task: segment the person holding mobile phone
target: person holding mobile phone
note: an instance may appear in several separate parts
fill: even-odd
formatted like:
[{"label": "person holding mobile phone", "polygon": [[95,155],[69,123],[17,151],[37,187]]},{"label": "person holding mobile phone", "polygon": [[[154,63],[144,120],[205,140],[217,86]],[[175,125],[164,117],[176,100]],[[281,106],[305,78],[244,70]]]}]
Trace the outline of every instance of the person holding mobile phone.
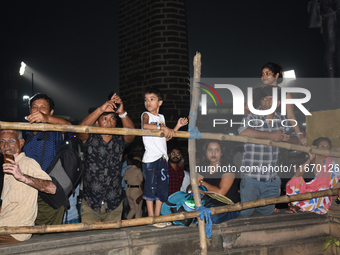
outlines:
[{"label": "person holding mobile phone", "polygon": [[[84,186],[83,191],[83,199],[81,205],[81,218],[83,223],[103,222],[121,220],[123,205],[123,201],[121,179],[121,161],[124,149],[134,140],[134,136],[130,135],[123,136],[119,135],[99,134],[86,134],[79,133],[78,137],[84,144],[83,148],[85,169],[83,182]],[[136,128],[124,109],[124,105],[118,94],[112,93],[106,102],[91,113],[86,117],[82,121],[79,125],[91,126],[95,123],[97,127],[110,128],[116,128],[118,118],[120,118],[124,128]]]}]

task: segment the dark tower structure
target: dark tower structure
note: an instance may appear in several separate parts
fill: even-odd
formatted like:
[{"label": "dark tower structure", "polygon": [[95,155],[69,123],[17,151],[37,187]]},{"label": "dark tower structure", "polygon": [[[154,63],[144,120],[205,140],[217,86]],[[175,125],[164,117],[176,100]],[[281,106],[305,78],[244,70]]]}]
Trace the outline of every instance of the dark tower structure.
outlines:
[{"label": "dark tower structure", "polygon": [[164,95],[164,101],[160,113],[164,114],[166,118],[167,126],[173,128],[176,124],[179,117],[187,117],[190,105],[190,96],[187,32],[184,0],[119,0],[119,65],[120,95],[124,103],[124,107],[135,124],[136,128],[140,128],[141,118],[141,113],[145,111],[144,102],[144,92],[146,88],[152,86],[161,90]]},{"label": "dark tower structure", "polygon": [[17,101],[18,86],[20,79],[19,71],[20,63],[19,61],[10,61],[5,57],[0,64],[1,69],[0,80],[1,89],[0,98],[0,121],[18,121],[17,116],[18,118],[18,99]]}]

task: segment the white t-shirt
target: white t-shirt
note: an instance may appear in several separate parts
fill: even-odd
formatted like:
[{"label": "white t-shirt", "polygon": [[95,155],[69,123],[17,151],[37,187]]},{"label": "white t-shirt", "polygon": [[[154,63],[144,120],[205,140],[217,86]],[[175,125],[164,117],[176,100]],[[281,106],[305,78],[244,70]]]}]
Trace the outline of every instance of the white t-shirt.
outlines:
[{"label": "white t-shirt", "polygon": [[[155,161],[162,157],[164,155],[167,161],[168,159],[166,142],[166,138],[164,137],[143,136],[142,138],[144,143],[145,151],[142,161],[145,163],[150,163]],[[158,113],[158,117],[146,111],[142,113],[141,117],[142,125],[142,129],[143,127],[143,114],[148,114],[149,118],[149,120],[148,124],[153,124],[157,125],[157,123],[162,126],[166,126],[165,123],[165,119],[163,115]]]},{"label": "white t-shirt", "polygon": [[184,170],[184,176],[181,188],[180,187],[180,191],[182,191],[186,192],[187,187],[189,186],[191,182],[189,173],[188,172]]}]

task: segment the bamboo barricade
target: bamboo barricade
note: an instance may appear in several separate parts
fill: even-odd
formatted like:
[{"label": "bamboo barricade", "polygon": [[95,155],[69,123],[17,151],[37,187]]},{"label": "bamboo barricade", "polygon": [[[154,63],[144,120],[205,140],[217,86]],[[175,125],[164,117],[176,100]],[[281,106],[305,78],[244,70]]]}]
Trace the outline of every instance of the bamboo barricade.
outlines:
[{"label": "bamboo barricade", "polygon": [[[63,125],[40,123],[34,123],[34,124],[19,122],[6,122],[0,121],[0,129],[26,130],[45,131],[55,131],[79,133],[111,134],[120,135],[150,136],[166,137],[164,130],[156,131],[139,129],[119,128],[107,128],[87,126],[67,125]],[[234,135],[230,135],[219,133],[202,133],[202,139],[209,139],[227,141],[232,141],[246,143],[263,144],[263,145],[279,147],[284,149],[300,151],[307,153],[312,153],[320,155],[335,157],[340,157],[340,151],[323,150],[311,147],[307,147],[281,142],[275,142],[268,139],[257,139],[244,136]],[[179,138],[189,138],[189,132],[183,131],[176,131],[174,137]]]},{"label": "bamboo barricade", "polygon": [[[192,85],[191,94],[191,102],[189,118],[189,125],[192,130],[196,127],[196,117],[198,109],[200,90],[195,88],[195,84],[200,81],[201,73],[201,54],[197,52],[193,60],[194,72],[194,80]],[[196,139],[189,139],[188,142],[189,166],[190,166],[190,176],[192,188],[195,204],[197,207],[201,207],[202,205],[201,199],[199,191],[197,179],[197,175],[195,170],[196,160]],[[207,255],[207,243],[206,228],[204,219],[197,218],[198,220],[199,231],[201,254],[203,255]]]},{"label": "bamboo barricade", "polygon": [[[182,220],[190,218],[194,218],[198,217],[198,211],[194,211],[190,212],[184,212],[173,214],[154,217],[146,217],[135,219],[101,223],[93,223],[89,224],[85,223],[57,225],[22,227],[0,227],[0,235],[15,234],[25,234],[29,233],[34,234],[56,233],[65,232],[71,232],[93,230],[113,229],[152,224],[162,222]],[[228,212],[235,211],[273,204],[282,203],[287,203],[295,201],[308,200],[318,197],[329,196],[333,196],[338,194],[338,189],[328,189],[328,190],[306,193],[296,195],[267,198],[231,205],[210,208],[212,212],[212,215]]]}]

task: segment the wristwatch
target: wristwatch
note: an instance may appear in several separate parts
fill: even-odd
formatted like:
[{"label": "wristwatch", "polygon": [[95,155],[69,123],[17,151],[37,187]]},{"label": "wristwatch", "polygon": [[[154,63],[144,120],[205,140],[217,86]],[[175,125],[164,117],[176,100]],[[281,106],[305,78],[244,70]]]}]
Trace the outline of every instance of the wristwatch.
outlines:
[{"label": "wristwatch", "polygon": [[202,178],[199,182],[199,186],[203,186],[202,185],[204,181]]},{"label": "wristwatch", "polygon": [[340,200],[339,197],[334,201],[338,204],[340,204]]},{"label": "wristwatch", "polygon": [[126,110],[122,115],[117,115],[121,118],[125,118],[127,114]]}]

